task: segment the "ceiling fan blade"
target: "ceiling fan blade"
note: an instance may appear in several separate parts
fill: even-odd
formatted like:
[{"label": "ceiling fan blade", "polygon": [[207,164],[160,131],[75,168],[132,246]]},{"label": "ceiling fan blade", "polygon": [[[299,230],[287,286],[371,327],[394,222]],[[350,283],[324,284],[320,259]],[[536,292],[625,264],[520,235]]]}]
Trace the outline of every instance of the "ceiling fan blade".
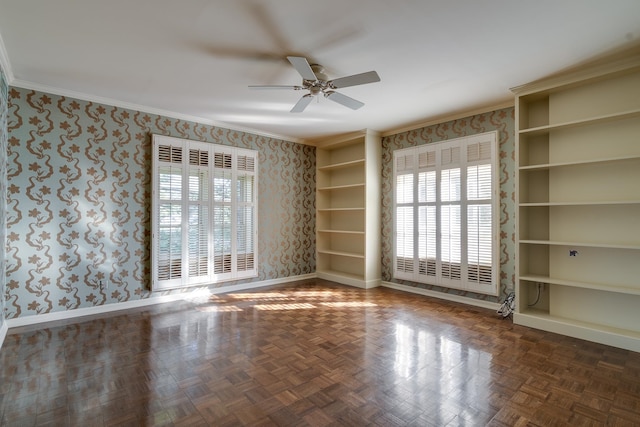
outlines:
[{"label": "ceiling fan blade", "polygon": [[332,80],[328,82],[328,86],[332,88],[340,88],[371,83],[377,82],[381,81],[379,75],[374,71],[370,71],[368,72],[362,73],[344,77]]},{"label": "ceiling fan blade", "polygon": [[354,110],[356,110],[364,106],[364,103],[342,94],[334,91],[329,91],[324,95],[331,100]]},{"label": "ceiling fan blade", "polygon": [[303,112],[305,109],[313,99],[313,95],[309,94],[307,94],[300,98],[300,99],[294,106],[290,111],[290,112],[295,113]]},{"label": "ceiling fan blade", "polygon": [[300,90],[304,88],[300,86],[276,85],[249,85],[248,88],[251,89],[263,90],[264,89],[276,89],[295,90]]},{"label": "ceiling fan blade", "polygon": [[287,58],[292,65],[298,72],[304,80],[316,81],[317,78],[306,58],[302,57],[288,56]]}]

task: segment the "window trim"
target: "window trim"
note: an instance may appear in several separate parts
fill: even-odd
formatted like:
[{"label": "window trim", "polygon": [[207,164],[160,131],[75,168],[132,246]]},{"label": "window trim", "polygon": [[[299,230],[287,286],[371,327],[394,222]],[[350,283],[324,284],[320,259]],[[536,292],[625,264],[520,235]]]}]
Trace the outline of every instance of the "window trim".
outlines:
[{"label": "window trim", "polygon": [[[485,133],[395,150],[393,156],[393,278],[442,287],[498,296],[500,276],[499,266],[500,262],[499,253],[500,239],[499,216],[500,218],[498,134],[497,130]],[[463,194],[460,201],[462,222],[460,232],[462,239],[460,244],[462,256],[460,279],[449,279],[442,275],[441,236],[441,207],[450,203],[441,201],[441,173],[443,169],[440,154],[455,147],[460,147],[461,193],[465,193],[468,168],[482,163],[491,165],[491,199],[473,200],[467,198],[468,194]],[[491,284],[469,280],[468,261],[468,226],[467,213],[469,206],[491,204]],[[435,205],[436,219],[436,242],[437,254],[435,267],[420,264],[418,243],[420,238],[419,213],[420,206]],[[438,158],[433,168],[436,172],[436,185],[437,203],[431,203],[418,200],[418,178],[420,173],[432,169],[426,166],[420,167],[419,162],[424,165],[427,158],[431,159],[429,152]],[[400,207],[405,207],[405,218],[411,222],[408,226],[413,229],[413,233],[404,234],[410,242],[405,248],[413,252],[412,258],[399,257],[398,215]],[[470,145],[489,142],[491,152],[489,162],[467,161],[467,150]],[[410,175],[413,185],[410,201],[399,204],[398,177]],[[436,268],[434,275],[423,273],[427,269]]]},{"label": "window trim", "polygon": [[[258,275],[258,151],[160,135],[152,135],[152,184],[151,221],[152,230],[151,243],[152,291],[164,290],[202,285],[206,285],[254,277]],[[169,256],[169,269],[175,262],[180,264],[176,277],[164,279],[159,277],[162,264],[159,258],[160,232],[160,206],[172,203],[168,200],[161,201],[159,197],[160,168],[172,165],[180,169],[181,183],[180,199],[175,200],[174,204],[181,206],[179,232],[180,248],[178,253],[180,257]],[[189,237],[188,206],[204,206],[203,222],[205,231],[201,234],[206,236],[206,241],[196,244],[206,250],[206,268],[196,267],[198,273],[190,276],[189,271],[190,256],[188,242]],[[230,206],[230,254],[224,253],[222,259],[230,265],[223,272],[216,272],[216,254],[214,242],[215,223],[214,213],[216,208],[222,206]],[[201,198],[194,199],[189,197],[189,177],[199,176],[200,172],[207,175],[206,191]],[[229,200],[222,202],[214,197],[214,178],[223,172],[230,182]],[[249,195],[249,200],[239,200],[237,186],[246,175],[251,177],[253,194]],[[251,218],[244,233],[239,233],[237,215],[241,208],[248,208]],[[161,161],[160,146],[166,151],[168,146],[181,152],[181,158],[171,162]],[[242,237],[254,250],[243,259],[237,251],[239,241]],[[205,160],[196,166],[191,156],[195,152]],[[218,158],[225,158],[224,166],[218,164]]]}]

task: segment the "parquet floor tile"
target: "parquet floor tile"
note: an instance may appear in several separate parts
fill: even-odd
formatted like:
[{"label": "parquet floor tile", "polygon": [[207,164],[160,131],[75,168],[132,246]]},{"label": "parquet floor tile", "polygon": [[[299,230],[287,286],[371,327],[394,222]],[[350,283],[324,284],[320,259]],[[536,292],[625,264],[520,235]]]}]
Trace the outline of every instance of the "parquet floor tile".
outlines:
[{"label": "parquet floor tile", "polygon": [[310,280],[248,292],[236,292],[52,324],[11,330],[0,352],[0,426],[422,426],[640,426],[640,354],[519,326],[487,310],[382,288],[363,290],[320,280]]}]

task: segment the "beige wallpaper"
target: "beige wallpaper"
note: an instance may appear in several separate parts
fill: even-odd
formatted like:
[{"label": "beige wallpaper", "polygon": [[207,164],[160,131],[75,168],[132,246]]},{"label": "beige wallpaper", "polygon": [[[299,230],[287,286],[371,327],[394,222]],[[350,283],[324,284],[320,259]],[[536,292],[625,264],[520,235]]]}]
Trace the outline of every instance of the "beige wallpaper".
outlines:
[{"label": "beige wallpaper", "polygon": [[[282,278],[315,272],[315,148],[266,137],[18,88],[10,88],[8,112],[8,177],[5,312],[7,319],[141,299],[150,297],[150,212],[151,134],[159,134],[259,150],[259,277],[250,281]],[[100,280],[110,282],[106,293],[99,286]],[[243,282],[228,282],[217,287]]]},{"label": "beige wallpaper", "polygon": [[[4,291],[4,311],[7,318],[11,318],[149,298],[150,238],[149,202],[150,180],[150,137],[154,133],[258,150],[260,158],[259,277],[251,281],[282,278],[315,272],[315,148],[266,137],[18,88],[9,88],[7,145],[7,208],[6,283]],[[514,109],[507,108],[383,138],[383,251],[382,264],[383,280],[391,282],[392,238],[392,156],[395,149],[494,130],[498,130],[500,143],[501,228],[500,232],[501,294],[498,298],[407,282],[400,283],[474,298],[498,301],[512,285],[515,273],[514,254]],[[101,280],[109,280],[110,288],[106,293],[98,286]],[[220,287],[245,281],[215,285]]]},{"label": "beige wallpaper", "polygon": [[[6,238],[6,193],[7,183],[6,172],[7,166],[6,162],[7,150],[7,124],[8,102],[8,87],[2,67],[0,67],[0,241],[5,242]],[[5,323],[5,303],[6,275],[5,248],[3,244],[0,247],[0,330]]]}]

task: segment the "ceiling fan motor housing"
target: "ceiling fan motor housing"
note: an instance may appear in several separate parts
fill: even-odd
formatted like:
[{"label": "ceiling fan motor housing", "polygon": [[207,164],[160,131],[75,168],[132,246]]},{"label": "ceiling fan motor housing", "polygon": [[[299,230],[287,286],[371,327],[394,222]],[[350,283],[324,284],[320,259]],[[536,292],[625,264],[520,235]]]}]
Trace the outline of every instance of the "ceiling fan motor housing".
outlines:
[{"label": "ceiling fan motor housing", "polygon": [[328,81],[328,77],[325,73],[324,67],[318,64],[310,64],[311,68],[319,81],[326,82]]}]

